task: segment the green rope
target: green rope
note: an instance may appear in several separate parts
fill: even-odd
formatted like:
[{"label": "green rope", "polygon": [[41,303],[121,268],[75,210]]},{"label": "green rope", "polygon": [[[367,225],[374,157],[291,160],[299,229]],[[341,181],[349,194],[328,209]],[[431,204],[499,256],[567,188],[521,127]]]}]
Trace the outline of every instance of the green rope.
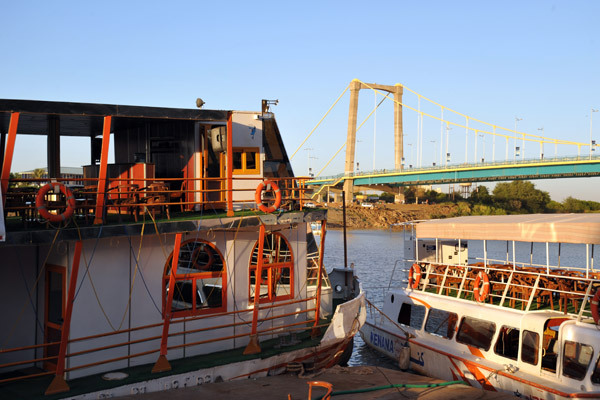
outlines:
[{"label": "green rope", "polygon": [[[380,390],[395,388],[427,388],[447,386],[451,385],[460,384],[468,385],[468,383],[460,380],[451,381],[439,383],[423,384],[394,384],[382,386],[367,388],[332,392],[331,396],[350,394],[362,393]],[[324,396],[322,396],[317,399],[319,400],[323,399]]]}]

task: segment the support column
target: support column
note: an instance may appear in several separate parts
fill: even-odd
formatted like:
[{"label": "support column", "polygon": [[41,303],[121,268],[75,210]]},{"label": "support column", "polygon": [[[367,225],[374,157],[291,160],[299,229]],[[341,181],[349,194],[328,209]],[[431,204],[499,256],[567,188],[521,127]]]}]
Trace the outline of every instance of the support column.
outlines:
[{"label": "support column", "polygon": [[261,223],[259,230],[258,252],[257,261],[257,266],[255,274],[255,280],[254,303],[252,325],[251,330],[250,341],[243,353],[245,355],[256,354],[261,352],[260,346],[257,333],[257,324],[259,311],[260,289],[262,279],[263,255],[264,248],[265,226]]},{"label": "support column", "polygon": [[77,281],[82,247],[82,241],[76,241],[73,257],[73,263],[71,272],[69,288],[64,320],[62,329],[60,346],[55,375],[54,379],[46,390],[45,395],[50,395],[69,391],[70,389],[64,378],[65,361],[68,341],[70,332],[70,327]]},{"label": "support column", "polygon": [[394,128],[395,150],[395,169],[403,169],[402,163],[403,155],[403,132],[402,105],[403,87],[399,84],[395,84],[394,99],[395,100],[394,107]]},{"label": "support column", "polygon": [[[361,83],[357,80],[353,80],[350,84],[350,101],[348,121],[347,141],[346,148],[345,175],[348,176],[354,172],[355,149],[356,141],[357,117],[358,102]],[[347,202],[351,202],[353,198],[353,180],[349,179],[346,179],[343,186]]]},{"label": "support column", "polygon": [[17,112],[13,112],[10,119],[8,137],[6,143],[6,148],[5,150],[0,178],[0,184],[2,195],[2,199],[0,199],[5,206],[6,194],[8,187],[13,156],[16,139],[17,129],[20,114]]},{"label": "support column", "polygon": [[160,350],[160,355],[151,372],[154,373],[162,372],[171,370],[171,366],[166,357],[168,352],[168,341],[170,322],[172,315],[172,305],[175,288],[175,277],[178,266],[180,248],[182,237],[182,233],[176,233],[170,275],[166,307],[164,311],[163,331],[162,334]]},{"label": "support column", "polygon": [[51,179],[57,179],[61,177],[60,170],[60,121],[58,115],[48,115],[47,128],[48,133],[47,140],[47,159],[48,177]]},{"label": "support column", "polygon": [[109,145],[112,117],[107,115],[104,119],[102,142],[102,148],[101,152],[99,173],[98,180],[97,194],[95,215],[94,224],[102,224],[103,222],[104,206],[106,194],[106,187],[107,169]]}]

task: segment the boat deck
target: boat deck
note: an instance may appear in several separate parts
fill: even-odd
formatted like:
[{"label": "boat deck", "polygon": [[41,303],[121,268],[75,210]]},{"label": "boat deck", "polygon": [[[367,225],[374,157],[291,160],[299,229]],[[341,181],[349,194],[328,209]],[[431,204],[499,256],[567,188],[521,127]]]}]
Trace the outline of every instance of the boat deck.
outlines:
[{"label": "boat deck", "polygon": [[[440,380],[410,373],[373,366],[342,367],[336,366],[329,369],[305,376],[290,374],[253,379],[210,384],[176,390],[168,393],[169,398],[181,400],[209,398],[217,399],[280,400],[289,395],[295,400],[308,398],[309,381],[329,382],[333,387],[333,392],[336,400],[397,399],[471,399],[491,400],[496,399],[515,399],[512,395],[506,393],[487,391],[460,384],[441,386],[433,386],[446,383]],[[163,399],[167,394],[159,392],[139,395],[125,396],[122,400],[154,400]],[[319,398],[327,391],[321,387],[314,387],[312,397]],[[388,387],[401,384],[414,385],[419,387]],[[386,388],[370,391],[366,390],[388,386]]]}]

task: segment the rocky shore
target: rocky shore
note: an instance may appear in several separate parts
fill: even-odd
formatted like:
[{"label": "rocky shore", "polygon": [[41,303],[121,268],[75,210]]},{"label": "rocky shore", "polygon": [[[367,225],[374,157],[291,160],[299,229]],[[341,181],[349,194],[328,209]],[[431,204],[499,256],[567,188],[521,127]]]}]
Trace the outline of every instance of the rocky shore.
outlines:
[{"label": "rocky shore", "polygon": [[[346,211],[347,229],[388,229],[392,225],[407,221],[448,217],[453,215],[457,210],[457,206],[450,203],[444,204],[373,204],[373,208],[368,208],[358,205],[353,204],[347,207]],[[342,224],[343,218],[341,204],[330,204],[328,211],[328,219],[327,223],[329,228],[343,228]]]}]

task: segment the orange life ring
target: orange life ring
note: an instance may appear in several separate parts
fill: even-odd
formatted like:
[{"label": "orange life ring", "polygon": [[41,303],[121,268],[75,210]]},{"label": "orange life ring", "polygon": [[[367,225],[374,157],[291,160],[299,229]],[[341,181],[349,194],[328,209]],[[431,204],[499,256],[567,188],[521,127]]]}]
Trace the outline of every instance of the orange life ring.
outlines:
[{"label": "orange life ring", "polygon": [[[483,302],[487,297],[489,293],[490,289],[489,277],[484,271],[480,271],[475,279],[473,292],[475,300],[478,302]],[[483,284],[480,293],[479,286],[483,279]]]},{"label": "orange life ring", "polygon": [[[261,211],[267,213],[271,213],[275,211],[279,207],[281,203],[281,193],[279,187],[273,181],[265,180],[258,185],[255,194],[255,201]],[[262,203],[261,194],[263,190],[267,185],[271,185],[271,187],[275,194],[275,202],[272,206],[268,207]]]},{"label": "orange life ring", "polygon": [[422,272],[420,266],[416,263],[411,266],[411,267],[409,271],[409,276],[408,283],[410,288],[417,289],[419,285],[421,278]]},{"label": "orange life ring", "polygon": [[[53,182],[45,185],[38,192],[36,196],[36,207],[40,215],[45,219],[51,222],[62,222],[72,217],[75,209],[75,200],[72,192],[62,183]],[[59,190],[66,198],[66,209],[63,213],[57,214],[51,214],[47,209],[45,199],[45,195],[52,189],[57,194]]]},{"label": "orange life ring", "polygon": [[599,310],[600,296],[600,287],[596,292],[592,300],[591,301],[591,311],[594,322],[598,325],[600,318]]},{"label": "orange life ring", "polygon": [[[195,268],[201,271],[209,271],[214,261],[214,257],[213,252],[208,244],[203,246],[195,248],[192,254],[192,258]],[[205,264],[200,261],[200,253],[202,252],[207,253],[208,258]]]}]

